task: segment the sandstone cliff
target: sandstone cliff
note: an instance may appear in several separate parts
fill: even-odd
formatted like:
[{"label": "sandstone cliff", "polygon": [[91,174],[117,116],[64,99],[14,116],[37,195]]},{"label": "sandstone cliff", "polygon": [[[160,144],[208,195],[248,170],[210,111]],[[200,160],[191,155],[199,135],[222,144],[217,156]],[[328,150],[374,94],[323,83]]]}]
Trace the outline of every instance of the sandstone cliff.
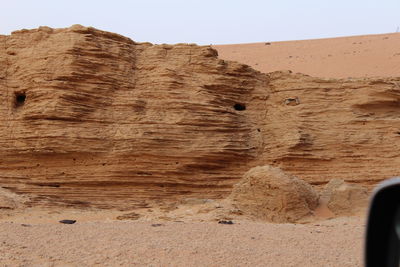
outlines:
[{"label": "sandstone cliff", "polygon": [[146,207],[153,201],[175,200],[182,197],[220,198],[229,195],[233,184],[253,166],[271,164],[314,185],[323,185],[333,178],[340,178],[350,182],[373,184],[388,177],[398,174],[400,134],[400,79],[325,80],[286,72],[263,74],[243,64],[218,59],[217,52],[213,48],[186,44],[170,45],[154,45],[147,43],[138,43],[119,35],[77,25],[67,29],[54,29],[43,27],[33,30],[22,30],[0,38],[0,186],[17,193],[30,193],[32,204],[91,205],[101,207]]},{"label": "sandstone cliff", "polygon": [[349,182],[373,185],[382,180],[400,174],[398,167],[400,163],[400,78],[372,79],[321,79],[299,74],[288,74],[279,72],[269,74],[269,86],[270,97],[267,102],[266,127],[264,131],[266,141],[261,160],[274,163],[287,172],[294,174],[314,185],[326,184],[332,178],[344,179]]}]

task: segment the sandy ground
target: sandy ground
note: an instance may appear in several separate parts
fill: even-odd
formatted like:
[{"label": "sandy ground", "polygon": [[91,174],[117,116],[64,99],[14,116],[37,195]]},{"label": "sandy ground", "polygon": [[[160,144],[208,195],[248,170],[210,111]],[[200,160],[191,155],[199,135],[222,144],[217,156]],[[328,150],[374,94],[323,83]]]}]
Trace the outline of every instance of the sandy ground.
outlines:
[{"label": "sandy ground", "polygon": [[[363,236],[365,228],[364,212],[352,217],[332,218],[333,213],[326,212],[324,206],[319,207],[308,223],[300,224],[275,224],[251,220],[242,215],[230,215],[229,206],[223,207],[225,202],[203,202],[191,199],[168,210],[156,208],[130,211],[62,208],[44,208],[39,207],[11,210],[0,210],[0,266],[222,266],[361,266],[362,259]],[[64,219],[76,220],[75,224],[67,225],[58,222]],[[219,224],[220,219],[232,220],[233,224]]]},{"label": "sandy ground", "polygon": [[174,222],[156,221],[150,222],[122,221],[78,221],[72,225],[59,224],[55,221],[47,223],[30,223],[29,218],[24,224],[10,221],[0,223],[0,266],[170,266],[361,266],[364,226],[364,219],[357,216],[327,220],[310,224],[274,224],[245,221],[237,221],[232,225],[225,225],[214,222]]},{"label": "sandy ground", "polygon": [[392,76],[396,77],[400,75],[400,33],[394,33],[390,34],[371,35],[347,37],[283,42],[269,42],[244,44],[222,45],[214,45],[222,59],[238,61],[249,65],[262,72],[269,72],[281,70],[290,70],[294,72],[300,72],[313,76],[330,78],[371,77],[379,76],[388,77]]}]

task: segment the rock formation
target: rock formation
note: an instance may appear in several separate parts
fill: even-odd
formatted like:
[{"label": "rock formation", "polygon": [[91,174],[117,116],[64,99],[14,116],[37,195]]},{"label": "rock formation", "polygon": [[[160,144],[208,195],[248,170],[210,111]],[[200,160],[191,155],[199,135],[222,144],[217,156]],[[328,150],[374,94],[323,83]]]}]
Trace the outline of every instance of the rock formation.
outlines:
[{"label": "rock formation", "polygon": [[[264,152],[260,158],[262,162],[272,163],[278,166],[283,170],[299,177],[314,185],[324,184],[335,178],[354,183],[360,183],[370,187],[378,182],[399,174],[400,154],[400,78],[370,79],[346,79],[342,80],[314,78],[300,74],[295,74],[276,72],[268,74],[270,96],[267,102],[264,133]],[[284,102],[288,99],[298,99],[298,105],[289,105]]]},{"label": "rock formation", "polygon": [[358,184],[349,184],[339,179],[332,179],[325,187],[321,195],[321,202],[326,203],[327,207],[336,215],[352,215],[363,212],[367,208],[368,204],[369,197],[368,190],[364,187]]},{"label": "rock formation", "polygon": [[255,167],[245,173],[242,180],[234,186],[230,198],[235,206],[246,215],[250,215],[255,218],[278,223],[289,222],[295,222],[307,216],[312,215],[312,211],[318,206],[319,200],[319,196],[309,184],[297,178],[288,175],[278,168],[267,166]]},{"label": "rock formation", "polygon": [[26,202],[29,202],[29,198],[25,195],[19,195],[9,191],[9,190],[0,187],[0,211],[5,210],[11,210],[15,209],[22,208],[24,207]]},{"label": "rock formation", "polygon": [[314,185],[322,185],[334,178],[341,178],[354,183],[372,184],[398,174],[400,133],[400,78],[345,80],[323,79],[285,72],[263,74],[243,64],[218,59],[217,52],[212,48],[186,44],[168,45],[154,45],[147,43],[137,43],[120,35],[76,25],[66,29],[52,29],[44,26],[34,30],[22,30],[0,38],[0,186],[17,193],[28,193],[31,197],[31,205],[91,205],[99,207],[145,207],[156,201],[176,200],[184,196],[215,199],[227,196],[236,182],[252,167],[267,164],[278,167]]},{"label": "rock formation", "polygon": [[153,45],[146,43],[140,44],[122,36],[76,25],[68,29],[52,29],[44,27],[34,30],[15,31],[11,36],[1,36],[0,61],[1,136],[0,141],[0,185],[19,193],[30,193],[36,196],[33,201],[54,204],[58,202],[74,205],[96,205],[101,207],[146,206],[148,200],[174,199],[182,195],[205,195],[210,198],[218,198],[227,193],[236,179],[247,169],[246,165],[261,153],[261,134],[257,130],[262,114],[256,115],[258,110],[265,110],[267,80],[264,75],[242,64],[218,60],[216,51],[208,47],[200,47],[193,45]]}]

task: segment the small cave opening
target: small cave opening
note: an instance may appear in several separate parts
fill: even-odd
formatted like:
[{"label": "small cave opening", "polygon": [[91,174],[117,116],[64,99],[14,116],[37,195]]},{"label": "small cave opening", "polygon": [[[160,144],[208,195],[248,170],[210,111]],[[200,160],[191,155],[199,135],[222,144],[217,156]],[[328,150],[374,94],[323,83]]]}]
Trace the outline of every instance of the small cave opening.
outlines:
[{"label": "small cave opening", "polygon": [[15,95],[15,99],[14,104],[16,108],[23,106],[25,102],[26,98],[26,93],[24,92],[16,92]]},{"label": "small cave opening", "polygon": [[242,111],[247,109],[246,108],[245,104],[237,103],[235,104],[234,104],[233,108],[238,111]]}]

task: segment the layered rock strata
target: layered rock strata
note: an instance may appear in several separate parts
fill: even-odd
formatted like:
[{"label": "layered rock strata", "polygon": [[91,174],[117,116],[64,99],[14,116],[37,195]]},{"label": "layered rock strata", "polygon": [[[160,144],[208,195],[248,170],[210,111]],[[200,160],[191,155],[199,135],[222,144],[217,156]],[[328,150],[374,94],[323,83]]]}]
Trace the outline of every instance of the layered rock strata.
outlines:
[{"label": "layered rock strata", "polygon": [[22,30],[0,38],[0,186],[17,193],[29,193],[33,205],[38,203],[123,208],[149,206],[152,202],[174,200],[184,197],[219,198],[227,196],[236,182],[252,167],[259,165],[273,165],[314,185],[322,185],[334,178],[341,178],[349,182],[372,184],[398,174],[400,134],[400,79],[327,80],[286,72],[263,74],[243,64],[218,59],[216,49],[187,44],[157,45],[138,43],[119,35],[76,25],[66,29],[52,29],[44,26],[34,30]]},{"label": "layered rock strata", "polygon": [[258,116],[249,116],[265,108],[267,80],[264,75],[242,64],[218,60],[216,51],[208,47],[200,47],[193,45],[153,45],[146,43],[138,43],[119,35],[77,25],[67,29],[52,29],[44,27],[34,30],[14,32],[11,36],[2,36],[0,87],[1,110],[0,151],[0,185],[19,193],[30,193],[37,196],[36,201],[50,198],[52,203],[58,202],[83,205],[116,206],[126,205],[135,206],[147,205],[144,201],[171,199],[184,195],[200,195],[212,198],[218,198],[225,194],[234,182],[261,151],[261,134],[257,130]]}]

